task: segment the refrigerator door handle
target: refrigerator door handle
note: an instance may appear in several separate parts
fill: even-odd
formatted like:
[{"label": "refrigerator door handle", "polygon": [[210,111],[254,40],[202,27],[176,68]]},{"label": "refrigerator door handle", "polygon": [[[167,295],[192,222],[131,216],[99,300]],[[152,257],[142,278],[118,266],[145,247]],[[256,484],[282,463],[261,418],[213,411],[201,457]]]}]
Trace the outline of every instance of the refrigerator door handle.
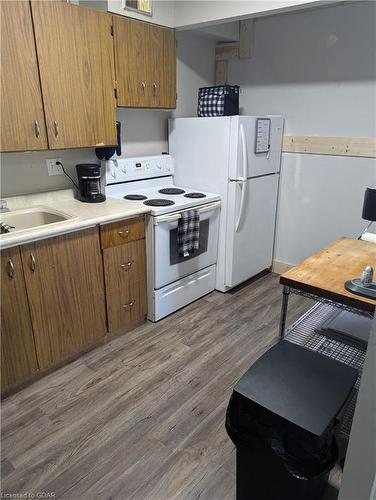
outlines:
[{"label": "refrigerator door handle", "polygon": [[242,183],[241,190],[241,195],[239,211],[235,227],[235,231],[238,231],[243,213],[245,199],[247,184],[248,162],[247,149],[243,124],[241,122],[240,127],[240,135],[242,147],[242,151],[243,161],[242,163],[243,167],[243,176],[238,180]]}]

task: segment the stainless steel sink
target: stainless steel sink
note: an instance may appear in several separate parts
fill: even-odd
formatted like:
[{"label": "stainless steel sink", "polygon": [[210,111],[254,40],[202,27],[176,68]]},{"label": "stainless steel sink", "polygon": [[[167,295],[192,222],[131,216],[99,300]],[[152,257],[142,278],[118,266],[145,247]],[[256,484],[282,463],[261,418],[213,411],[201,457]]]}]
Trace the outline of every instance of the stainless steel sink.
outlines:
[{"label": "stainless steel sink", "polygon": [[39,227],[52,224],[57,224],[78,218],[77,217],[52,209],[45,207],[32,207],[32,208],[16,210],[3,213],[0,213],[0,222],[9,229],[8,233],[14,233],[20,231]]}]

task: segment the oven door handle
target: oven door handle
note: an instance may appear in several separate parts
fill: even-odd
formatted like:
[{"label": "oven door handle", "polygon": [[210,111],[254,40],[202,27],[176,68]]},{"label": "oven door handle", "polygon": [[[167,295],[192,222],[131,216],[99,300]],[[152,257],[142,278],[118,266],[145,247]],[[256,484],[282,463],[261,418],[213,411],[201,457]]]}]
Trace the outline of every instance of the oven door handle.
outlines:
[{"label": "oven door handle", "polygon": [[200,208],[199,211],[200,214],[210,211],[214,210],[215,209],[220,207],[221,206],[221,202],[219,201],[217,201],[204,206],[205,207]]},{"label": "oven door handle", "polygon": [[173,222],[178,221],[181,217],[180,213],[172,215],[165,215],[157,217],[154,217],[154,225],[157,225],[161,223],[168,222]]},{"label": "oven door handle", "polygon": [[[170,215],[164,215],[156,217],[154,217],[154,225],[157,225],[161,223],[167,222],[173,222],[178,221],[181,217],[181,212],[176,214]],[[217,201],[206,205],[201,208],[198,209],[199,213],[202,214],[215,209],[221,206],[221,202]],[[192,208],[182,211],[183,212],[184,212],[195,209],[194,208],[193,206]]]}]

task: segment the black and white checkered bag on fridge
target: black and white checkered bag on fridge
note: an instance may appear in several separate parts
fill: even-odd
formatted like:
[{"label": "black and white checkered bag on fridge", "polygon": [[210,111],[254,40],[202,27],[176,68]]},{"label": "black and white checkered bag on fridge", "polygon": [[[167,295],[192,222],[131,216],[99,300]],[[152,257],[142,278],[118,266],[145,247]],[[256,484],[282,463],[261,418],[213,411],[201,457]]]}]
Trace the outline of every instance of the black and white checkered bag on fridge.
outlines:
[{"label": "black and white checkered bag on fridge", "polygon": [[200,88],[198,94],[198,117],[205,117],[228,116],[239,114],[239,86],[222,85],[218,86]]},{"label": "black and white checkered bag on fridge", "polygon": [[198,109],[198,116],[204,116],[208,117],[219,116],[223,116],[224,110],[224,93],[219,92],[217,93],[207,93],[203,94],[199,100]]}]

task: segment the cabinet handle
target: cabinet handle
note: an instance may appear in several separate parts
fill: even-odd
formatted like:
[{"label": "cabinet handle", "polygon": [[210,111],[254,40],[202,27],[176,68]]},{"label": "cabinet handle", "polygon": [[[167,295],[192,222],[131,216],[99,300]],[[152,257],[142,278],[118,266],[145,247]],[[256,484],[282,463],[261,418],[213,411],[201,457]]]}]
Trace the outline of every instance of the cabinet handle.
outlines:
[{"label": "cabinet handle", "polygon": [[145,93],[146,87],[146,83],[143,81],[141,81],[141,84],[142,92]]},{"label": "cabinet handle", "polygon": [[132,308],[134,306],[135,302],[134,298],[132,301],[127,304],[123,304],[122,307],[125,309]]},{"label": "cabinet handle", "polygon": [[14,264],[11,258],[9,258],[8,261],[8,275],[10,278],[14,278],[15,273],[15,269]]},{"label": "cabinet handle", "polygon": [[131,268],[134,262],[135,261],[128,261],[127,263],[123,264],[121,264],[121,268],[122,268],[127,271]]},{"label": "cabinet handle", "polygon": [[54,129],[55,137],[58,137],[59,133],[59,127],[57,122],[56,120],[52,123],[54,123]]},{"label": "cabinet handle", "polygon": [[40,128],[39,123],[36,119],[34,122],[35,134],[36,138],[39,138],[40,136]]},{"label": "cabinet handle", "polygon": [[129,230],[123,230],[125,231],[120,231],[119,230],[118,235],[123,238],[127,238],[129,235]]},{"label": "cabinet handle", "polygon": [[158,87],[157,83],[154,82],[153,85],[153,93],[155,97],[157,95],[157,91]]},{"label": "cabinet handle", "polygon": [[33,254],[30,254],[30,268],[32,272],[35,272],[36,268],[36,262],[35,258]]}]

